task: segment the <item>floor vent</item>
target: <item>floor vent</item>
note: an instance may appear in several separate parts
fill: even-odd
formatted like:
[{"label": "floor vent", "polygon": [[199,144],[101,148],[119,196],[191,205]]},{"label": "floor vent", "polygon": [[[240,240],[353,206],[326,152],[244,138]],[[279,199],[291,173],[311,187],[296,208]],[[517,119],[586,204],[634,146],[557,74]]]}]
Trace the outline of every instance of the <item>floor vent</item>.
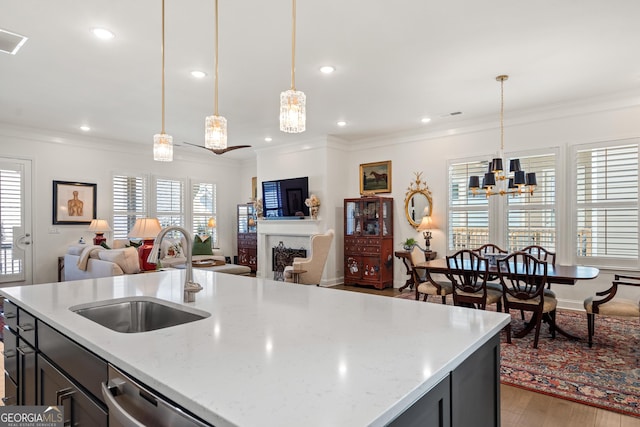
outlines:
[{"label": "floor vent", "polygon": [[0,29],[0,52],[2,52],[10,54],[15,55],[28,39],[27,37],[4,30]]}]

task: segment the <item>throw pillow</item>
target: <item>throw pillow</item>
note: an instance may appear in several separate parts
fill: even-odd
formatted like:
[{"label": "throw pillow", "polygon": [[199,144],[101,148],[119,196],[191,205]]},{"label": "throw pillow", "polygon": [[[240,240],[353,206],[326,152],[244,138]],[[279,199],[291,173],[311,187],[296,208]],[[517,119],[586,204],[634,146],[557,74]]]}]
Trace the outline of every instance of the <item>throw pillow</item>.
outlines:
[{"label": "throw pillow", "polygon": [[170,242],[166,250],[166,254],[165,257],[168,258],[181,258],[185,256],[183,252],[182,245],[182,243],[178,241],[179,242]]},{"label": "throw pillow", "polygon": [[210,242],[208,238],[210,236],[205,236],[205,239],[202,239],[198,234],[194,238],[192,255],[213,255],[213,253]]},{"label": "throw pillow", "polygon": [[137,249],[130,247],[129,248],[99,251],[98,254],[101,260],[113,262],[119,265],[125,274],[134,274],[140,272],[139,259]]},{"label": "throw pillow", "polygon": [[99,245],[108,250],[112,249],[107,245],[106,241],[102,241]]}]

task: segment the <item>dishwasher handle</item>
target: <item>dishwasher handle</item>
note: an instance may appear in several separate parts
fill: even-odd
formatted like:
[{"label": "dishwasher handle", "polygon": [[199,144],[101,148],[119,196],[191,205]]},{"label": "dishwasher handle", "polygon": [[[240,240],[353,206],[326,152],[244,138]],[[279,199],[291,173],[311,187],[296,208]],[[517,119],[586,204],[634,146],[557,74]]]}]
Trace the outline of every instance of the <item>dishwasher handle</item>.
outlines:
[{"label": "dishwasher handle", "polygon": [[109,411],[109,416],[114,418],[124,427],[145,427],[145,425],[139,422],[131,415],[122,408],[116,400],[114,393],[117,394],[125,382],[119,382],[111,380],[109,386],[105,383],[101,383],[102,393]]}]

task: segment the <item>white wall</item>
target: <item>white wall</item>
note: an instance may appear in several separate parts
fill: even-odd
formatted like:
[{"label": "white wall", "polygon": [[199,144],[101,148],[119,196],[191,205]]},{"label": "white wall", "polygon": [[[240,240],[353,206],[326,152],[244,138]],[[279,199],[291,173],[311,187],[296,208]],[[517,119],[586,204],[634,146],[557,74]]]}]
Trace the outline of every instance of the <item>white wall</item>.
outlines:
[{"label": "white wall", "polygon": [[[229,255],[236,254],[236,218],[235,207],[237,203],[246,202],[250,191],[242,189],[239,162],[204,153],[199,156],[193,155],[193,150],[188,151],[181,147],[174,147],[174,162],[166,163],[153,161],[151,137],[148,144],[124,144],[112,141],[98,141],[73,135],[58,135],[4,125],[0,125],[0,152],[2,156],[32,159],[33,169],[33,185],[32,228],[34,259],[33,284],[57,281],[57,258],[65,253],[67,246],[82,237],[89,242],[94,234],[87,231],[88,225],[52,225],[52,180],[97,183],[97,217],[112,218],[111,196],[112,172],[139,172],[183,179],[194,178],[210,180],[217,184],[218,206],[217,227],[220,247]],[[51,233],[52,228],[58,229],[59,234]],[[107,233],[108,240],[113,238]]]}]

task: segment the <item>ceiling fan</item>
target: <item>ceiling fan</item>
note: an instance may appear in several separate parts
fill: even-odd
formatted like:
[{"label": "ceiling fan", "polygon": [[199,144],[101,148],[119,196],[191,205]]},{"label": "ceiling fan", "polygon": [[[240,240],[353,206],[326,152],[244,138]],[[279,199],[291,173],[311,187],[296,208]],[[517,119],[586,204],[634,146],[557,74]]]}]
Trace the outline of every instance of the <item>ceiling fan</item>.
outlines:
[{"label": "ceiling fan", "polygon": [[192,145],[192,146],[202,148],[208,151],[210,151],[217,155],[220,155],[225,153],[229,151],[232,151],[237,149],[248,148],[252,146],[250,145],[245,145],[229,146],[223,149],[212,149],[199,145],[186,142],[182,142],[185,144]]}]

